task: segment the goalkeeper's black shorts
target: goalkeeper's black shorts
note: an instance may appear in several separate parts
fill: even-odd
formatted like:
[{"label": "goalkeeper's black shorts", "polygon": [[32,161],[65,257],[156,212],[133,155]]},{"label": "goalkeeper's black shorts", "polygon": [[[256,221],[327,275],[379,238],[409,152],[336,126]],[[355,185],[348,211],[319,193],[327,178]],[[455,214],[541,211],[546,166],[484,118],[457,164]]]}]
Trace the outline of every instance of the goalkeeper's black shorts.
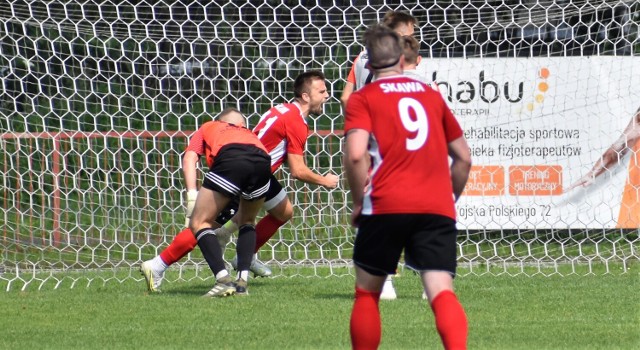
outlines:
[{"label": "goalkeeper's black shorts", "polygon": [[243,144],[227,144],[220,149],[214,160],[213,164],[210,169],[205,175],[202,187],[222,194],[230,198],[239,196],[246,200],[257,200],[265,197],[268,190],[271,176],[271,158],[265,151],[253,145]]}]

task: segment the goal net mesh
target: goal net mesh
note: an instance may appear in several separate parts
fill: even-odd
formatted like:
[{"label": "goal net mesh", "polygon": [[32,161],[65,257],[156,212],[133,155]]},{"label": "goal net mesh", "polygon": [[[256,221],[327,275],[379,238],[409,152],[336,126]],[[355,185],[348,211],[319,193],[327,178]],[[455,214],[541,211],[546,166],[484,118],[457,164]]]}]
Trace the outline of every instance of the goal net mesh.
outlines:
[{"label": "goal net mesh", "polygon": [[[319,69],[325,73],[331,98],[320,116],[310,116],[306,161],[315,173],[341,173],[343,115],[339,100],[351,64],[362,48],[360,40],[367,25],[380,21],[388,9],[409,12],[419,20],[414,36],[421,42],[422,74],[435,81],[460,119],[474,153],[474,177],[459,204],[459,274],[569,274],[622,273],[639,260],[638,226],[613,224],[625,202],[603,186],[573,189],[585,200],[568,198],[563,192],[589,170],[630,121],[640,98],[637,91],[640,7],[635,1],[460,1],[248,1],[243,3],[200,1],[49,1],[15,0],[0,6],[0,285],[7,289],[140,279],[137,267],[167,246],[184,225],[184,187],[180,159],[192,132],[226,107],[236,107],[245,114],[251,127],[270,106],[292,100],[292,80],[304,70]],[[335,191],[294,181],[285,165],[277,174],[294,205],[294,217],[259,251],[259,259],[269,265],[277,276],[353,275],[351,259],[354,238],[346,180]],[[198,248],[169,271],[167,282],[212,278]],[[618,150],[620,167],[607,166],[602,176],[625,184],[627,164],[635,162],[636,147]],[[557,144],[561,138],[572,136],[585,143]],[[491,99],[518,101],[518,109]],[[565,150],[580,144],[581,157]],[[551,91],[576,91],[552,98]],[[542,163],[526,159],[545,153]],[[227,258],[233,255],[234,242],[229,243]],[[520,75],[535,68],[535,77]],[[535,83],[537,94],[525,90]],[[519,81],[525,81],[523,91],[518,92]],[[585,110],[598,118],[580,115]],[[614,103],[621,95],[627,103]]]}]

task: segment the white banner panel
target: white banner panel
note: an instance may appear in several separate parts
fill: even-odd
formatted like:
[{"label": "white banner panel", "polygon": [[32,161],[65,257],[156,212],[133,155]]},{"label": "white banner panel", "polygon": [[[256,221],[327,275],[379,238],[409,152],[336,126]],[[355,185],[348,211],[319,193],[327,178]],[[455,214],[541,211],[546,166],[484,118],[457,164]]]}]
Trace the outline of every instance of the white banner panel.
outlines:
[{"label": "white banner panel", "polygon": [[640,80],[640,59],[632,57],[559,57],[555,58],[447,59],[423,60],[418,69],[429,79],[433,79],[462,125],[472,150],[474,165],[465,193],[457,204],[459,229],[596,228],[637,227],[638,217],[629,219],[630,198],[626,198],[622,211],[623,193],[635,161],[633,145],[622,159],[588,185],[568,190],[570,186],[589,172],[607,149],[619,138],[640,106],[640,94],[637,87]]}]

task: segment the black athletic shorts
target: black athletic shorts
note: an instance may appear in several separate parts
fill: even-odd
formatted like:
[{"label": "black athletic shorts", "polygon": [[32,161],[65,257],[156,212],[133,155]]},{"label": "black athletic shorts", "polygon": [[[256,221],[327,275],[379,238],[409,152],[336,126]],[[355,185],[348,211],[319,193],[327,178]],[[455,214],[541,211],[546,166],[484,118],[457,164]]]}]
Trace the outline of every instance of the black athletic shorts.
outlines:
[{"label": "black athletic shorts", "polygon": [[271,172],[271,160],[269,155],[264,151],[252,145],[242,144],[229,144],[222,147],[219,151],[214,160],[213,165],[205,176],[202,187],[221,193],[231,198],[239,196],[246,200],[256,200],[265,197],[269,187]]},{"label": "black athletic shorts", "polygon": [[405,261],[408,266],[419,271],[446,271],[455,277],[456,267],[456,243],[457,229],[454,220],[445,216],[430,214],[381,214],[361,216],[355,240],[353,258],[354,263],[371,274],[382,276],[395,273],[403,248],[405,253]]},{"label": "black athletic shorts", "polygon": [[272,209],[278,204],[286,197],[286,193],[276,177],[272,174],[270,178],[269,190],[267,192],[264,205],[263,206],[264,210],[268,211]]},{"label": "black athletic shorts", "polygon": [[[265,201],[262,208],[266,211],[273,209],[277,205],[286,197],[286,193],[276,177],[272,175],[270,179],[269,189],[265,197]],[[239,197],[237,196],[232,199],[232,200],[223,210],[216,219],[216,222],[223,225],[233,217],[238,210],[239,204]]]}]

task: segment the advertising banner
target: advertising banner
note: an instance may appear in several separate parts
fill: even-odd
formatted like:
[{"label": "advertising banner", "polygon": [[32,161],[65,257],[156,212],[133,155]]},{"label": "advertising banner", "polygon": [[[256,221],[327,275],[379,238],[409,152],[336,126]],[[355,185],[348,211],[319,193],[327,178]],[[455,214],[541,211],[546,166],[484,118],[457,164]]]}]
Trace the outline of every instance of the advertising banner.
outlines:
[{"label": "advertising banner", "polygon": [[[633,122],[640,105],[640,94],[637,87],[640,80],[640,59],[632,57],[568,57],[477,59],[424,59],[418,70],[435,83],[463,127],[471,149],[474,163],[465,192],[457,204],[459,229],[607,228],[622,227],[635,228],[639,226],[640,161],[638,122]],[[617,156],[611,165],[598,162],[611,147]]]}]

